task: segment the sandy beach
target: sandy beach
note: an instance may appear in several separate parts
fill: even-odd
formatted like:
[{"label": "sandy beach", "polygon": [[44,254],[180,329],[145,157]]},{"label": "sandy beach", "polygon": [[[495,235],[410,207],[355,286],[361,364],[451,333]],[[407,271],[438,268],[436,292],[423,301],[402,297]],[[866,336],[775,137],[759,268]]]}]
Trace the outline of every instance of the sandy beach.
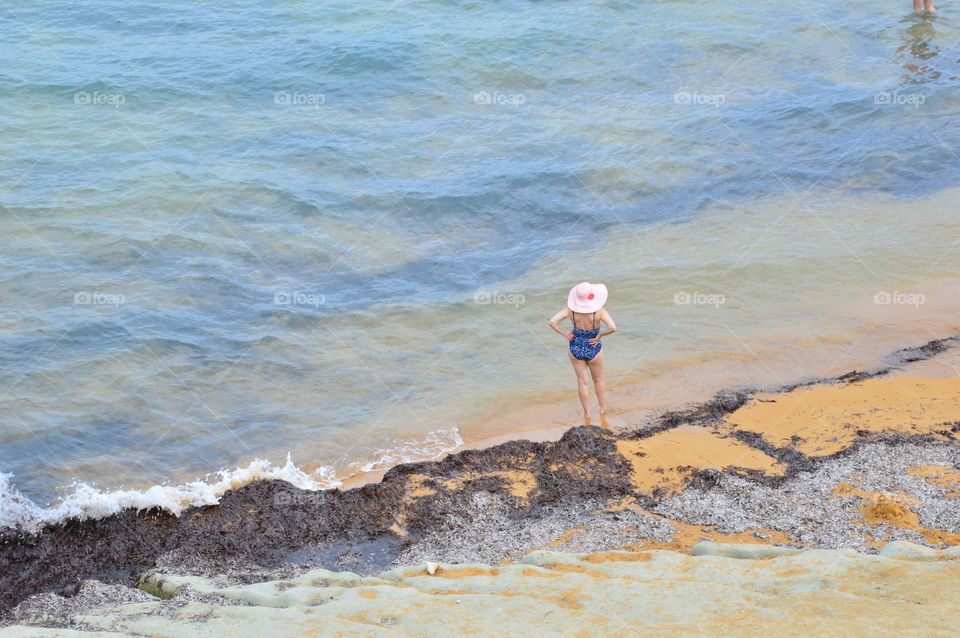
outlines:
[{"label": "sandy beach", "polygon": [[[205,623],[278,623],[278,635],[299,635],[304,627],[329,627],[332,635],[407,635],[414,625],[426,636],[453,611],[471,620],[475,635],[493,635],[487,612],[492,597],[509,607],[520,627],[534,614],[552,615],[558,626],[605,627],[599,635],[614,635],[617,626],[658,635],[681,628],[692,635],[708,635],[719,622],[734,635],[754,635],[788,619],[794,635],[816,631],[822,621],[798,611],[813,604],[849,635],[867,635],[885,624],[898,629],[933,622],[927,635],[947,635],[948,627],[933,620],[958,610],[950,597],[922,593],[948,590],[957,577],[954,546],[960,545],[960,445],[960,340],[951,337],[890,354],[892,365],[783,388],[721,394],[710,401],[660,415],[632,429],[571,428],[554,441],[511,440],[492,447],[459,451],[440,460],[392,467],[382,478],[350,489],[303,491],[281,481],[258,481],[226,494],[219,505],[192,509],[176,517],[158,510],[128,511],[105,519],[67,522],[37,535],[5,533],[0,558],[9,567],[0,578],[7,635],[85,635],[94,631],[167,636],[189,635]],[[613,597],[598,603],[598,582],[609,578],[644,603],[631,613]],[[873,625],[863,620],[887,605],[890,612]]]},{"label": "sandy beach", "polygon": [[328,1],[13,2],[0,11],[0,95],[0,477],[0,636],[58,638],[306,636],[838,636],[957,636],[960,561],[960,19],[932,0],[871,3],[571,0],[567,2]]}]

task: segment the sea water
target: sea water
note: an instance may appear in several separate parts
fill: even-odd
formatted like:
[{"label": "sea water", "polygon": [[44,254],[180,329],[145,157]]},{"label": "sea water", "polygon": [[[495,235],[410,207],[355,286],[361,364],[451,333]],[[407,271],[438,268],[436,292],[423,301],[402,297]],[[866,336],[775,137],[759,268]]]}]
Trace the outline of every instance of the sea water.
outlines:
[{"label": "sea water", "polygon": [[881,363],[886,352],[958,332],[960,125],[958,19],[948,3],[933,17],[912,16],[908,2],[739,3],[710,0],[627,2],[613,0],[290,2],[35,2],[16,0],[1,10],[0,238],[0,525],[158,505],[175,512],[189,503],[215,502],[224,491],[260,477],[286,478],[303,487],[333,487],[357,473],[442,454],[473,440],[581,422],[564,341],[544,324],[580,280],[606,282],[619,331],[604,343],[612,421],[626,425],[726,387],[781,384]]}]

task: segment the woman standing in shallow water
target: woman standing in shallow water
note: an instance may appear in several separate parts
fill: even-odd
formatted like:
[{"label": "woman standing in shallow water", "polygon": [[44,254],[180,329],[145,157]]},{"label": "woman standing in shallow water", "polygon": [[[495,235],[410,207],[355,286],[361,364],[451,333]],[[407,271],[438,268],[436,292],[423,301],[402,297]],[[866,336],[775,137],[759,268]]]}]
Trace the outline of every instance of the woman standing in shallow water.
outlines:
[{"label": "woman standing in shallow water", "polygon": [[[569,350],[568,354],[577,377],[579,398],[583,409],[584,423],[590,424],[589,403],[589,382],[592,377],[600,409],[601,423],[605,425],[606,403],[606,391],[603,373],[603,354],[600,339],[616,331],[616,324],[610,315],[603,307],[607,298],[607,289],[604,284],[583,282],[571,289],[568,295],[567,307],[557,313],[548,321],[548,325],[555,331],[566,337],[569,343]],[[573,325],[571,332],[566,332],[557,325],[565,318],[570,318]],[[601,323],[606,324],[607,330],[601,334],[600,329]]]}]

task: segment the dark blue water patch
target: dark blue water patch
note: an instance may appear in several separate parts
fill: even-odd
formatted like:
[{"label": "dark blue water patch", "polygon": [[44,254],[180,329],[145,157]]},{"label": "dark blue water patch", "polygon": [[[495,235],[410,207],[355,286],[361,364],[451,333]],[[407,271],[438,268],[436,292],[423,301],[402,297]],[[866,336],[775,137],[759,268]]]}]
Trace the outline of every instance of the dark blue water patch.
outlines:
[{"label": "dark blue water patch", "polygon": [[[55,348],[53,359],[67,363],[74,359],[82,359],[93,353],[99,354],[124,351],[131,344],[131,334],[110,317],[80,319],[63,316],[56,328],[42,325],[36,331],[27,333],[20,332],[5,336],[0,342],[0,368],[4,369],[4,376],[17,376],[34,367],[48,363],[45,358]],[[48,317],[49,325],[57,323]]]},{"label": "dark blue water patch", "polygon": [[[244,221],[255,223],[262,219],[263,210],[281,210],[286,215],[293,215],[304,218],[329,216],[336,205],[349,196],[346,192],[335,190],[337,180],[328,180],[322,173],[313,179],[286,171],[269,172],[270,181],[260,178],[253,177],[238,188],[238,192],[229,210],[230,214],[249,218]],[[320,161],[315,168],[321,171],[328,167],[327,163]],[[322,149],[317,155],[321,158],[333,149]],[[249,202],[252,196],[256,197],[258,204],[252,207]],[[364,209],[377,208],[371,201]]]},{"label": "dark blue water patch", "polygon": [[[125,411],[120,408],[105,405],[101,407],[99,415],[89,415],[79,418],[73,416],[51,421],[45,425],[42,431],[32,431],[30,439],[5,443],[2,447],[5,456],[4,462],[30,455],[30,450],[49,456],[51,461],[81,457],[85,452],[89,454],[89,439],[96,439],[101,449],[97,451],[109,453],[110,448],[117,452],[142,445],[143,441],[137,437],[142,435],[135,424],[139,417],[132,411]],[[16,430],[16,424],[11,424]]]},{"label": "dark blue water patch", "polygon": [[[756,139],[765,126],[769,129],[771,138],[765,141],[777,141],[778,137],[775,131],[785,123],[795,119],[795,125],[812,126],[818,126],[826,122],[820,110],[823,105],[823,97],[821,93],[810,91],[800,91],[797,96],[810,100],[812,105],[804,107],[797,107],[810,109],[805,118],[799,117],[800,113],[792,111],[791,107],[780,107],[776,104],[764,104],[756,108],[756,112],[765,112],[753,122],[744,133],[744,137],[750,139]],[[342,163],[342,158],[362,158],[369,153],[368,147],[363,144],[361,139],[344,134],[344,130],[338,127],[335,134],[328,128],[317,131],[312,131],[307,135],[299,135],[304,141],[304,150],[313,150],[321,156],[330,155],[330,160],[323,163],[329,166],[335,166]],[[225,145],[220,149],[220,153],[230,153],[238,151],[252,143],[258,140],[252,136],[248,139],[237,139]],[[404,127],[429,128],[433,124],[403,121],[394,126],[386,125],[383,136],[393,140],[394,135],[387,135],[391,128],[395,128],[400,136]],[[395,91],[401,88],[409,91],[406,80],[400,81],[395,74],[385,73],[391,76],[389,81],[376,86],[381,87],[387,87],[384,91]],[[367,160],[355,163],[350,169],[359,175],[375,162]],[[699,123],[696,128],[695,135],[702,137],[711,130],[708,123]],[[515,161],[518,170],[531,169],[529,165],[511,158],[501,156],[499,161]],[[240,82],[246,87],[247,95],[251,92],[251,81],[256,78],[244,78]],[[529,137],[535,137],[543,131],[528,128],[522,132]],[[353,95],[354,100],[362,110],[364,100],[368,95],[359,96]],[[491,111],[484,117],[496,119],[503,116]],[[725,117],[735,116],[735,112],[731,109],[724,109]],[[560,139],[555,147],[563,148],[566,140]],[[749,184],[748,171],[743,172],[743,181]],[[368,186],[359,181],[354,187],[363,189]],[[271,137],[264,141],[264,146],[269,146],[272,141]],[[828,174],[836,175],[838,171],[824,171]],[[661,42],[656,44],[670,48],[667,44]],[[514,121],[521,118],[504,119],[508,122]],[[567,147],[577,148],[579,144],[573,145],[567,144]],[[289,137],[296,137],[294,128]],[[409,51],[405,54],[413,56],[415,52]],[[340,145],[330,144],[331,139]],[[269,92],[269,86],[264,86],[264,90]],[[813,152],[818,148],[814,142]],[[769,165],[765,158],[762,164]],[[178,63],[182,68],[184,60]],[[313,145],[320,143],[319,149]],[[288,143],[289,139],[284,139],[284,143]],[[168,159],[175,161],[175,156]],[[770,146],[777,147],[776,142]],[[231,82],[228,75],[225,79]],[[747,121],[743,117],[739,121]],[[816,99],[809,97],[816,95]],[[339,170],[344,171],[342,165]],[[863,97],[870,98],[869,94]],[[258,75],[254,71],[253,76]],[[574,98],[579,96],[570,96]]]},{"label": "dark blue water patch", "polygon": [[[21,24],[26,28],[33,22],[56,26],[68,34],[91,32],[106,39],[106,35],[138,34],[146,40],[184,33],[208,34],[222,24],[230,13],[203,3],[127,2],[107,0],[95,3],[54,2],[20,3],[10,7],[4,12],[13,24]],[[256,22],[257,3],[245,3],[244,14],[251,22]],[[266,12],[260,12],[266,18]],[[86,42],[90,39],[80,39]]]},{"label": "dark blue water patch", "polygon": [[[25,495],[43,505],[48,505],[53,495],[47,491],[32,490],[31,486],[43,484],[47,468],[61,467],[64,463],[86,465],[91,482],[100,482],[91,475],[99,458],[109,459],[112,471],[118,459],[127,459],[131,451],[147,451],[150,443],[144,441],[140,424],[144,418],[143,406],[132,406],[127,409],[103,404],[96,415],[82,415],[72,412],[59,413],[52,410],[45,411],[45,422],[31,425],[17,418],[6,424],[0,442],[0,465],[5,471],[14,473],[18,487]],[[115,476],[101,475],[101,482],[117,484],[121,481]],[[21,428],[30,431],[29,438],[17,439],[16,434]],[[131,474],[136,475],[136,468],[129,467]]]},{"label": "dark blue water patch", "polygon": [[295,43],[297,52],[291,58],[281,61],[285,67],[298,69],[300,73],[313,76],[336,78],[340,76],[349,77],[375,76],[381,74],[409,74],[419,63],[416,43],[389,38],[369,38],[369,42],[358,42],[356,36],[340,37],[334,34],[323,34],[307,39],[301,39]]},{"label": "dark blue water patch", "polygon": [[[145,403],[121,407],[106,405],[95,408],[96,415],[70,414],[63,416],[48,411],[44,427],[31,429],[29,438],[18,440],[14,437],[20,422],[12,424],[0,435],[0,467],[14,474],[17,486],[26,496],[45,506],[51,505],[55,495],[32,486],[60,483],[46,468],[57,467],[65,463],[80,467],[87,478],[86,482],[101,490],[125,488],[133,480],[145,487],[154,484],[168,484],[171,467],[199,478],[222,467],[224,446],[233,450],[236,457],[254,458],[259,450],[270,448],[274,444],[272,431],[278,424],[265,415],[256,415],[246,420],[234,418],[217,418],[201,405],[203,397],[199,396],[196,407],[182,406],[184,427],[176,428],[177,423],[167,422],[167,428],[159,428],[155,436],[144,436],[144,422],[158,406]],[[96,473],[97,464],[109,469],[109,473]],[[176,409],[164,414],[181,414]]]},{"label": "dark blue water patch", "polygon": [[129,350],[129,354],[142,354],[144,360],[167,360],[182,365],[194,366],[197,371],[205,374],[213,370],[226,368],[240,361],[262,339],[270,335],[276,328],[266,321],[258,321],[259,317],[246,305],[234,310],[227,308],[203,310],[199,309],[169,310],[164,312],[146,311],[129,319],[133,336]]}]

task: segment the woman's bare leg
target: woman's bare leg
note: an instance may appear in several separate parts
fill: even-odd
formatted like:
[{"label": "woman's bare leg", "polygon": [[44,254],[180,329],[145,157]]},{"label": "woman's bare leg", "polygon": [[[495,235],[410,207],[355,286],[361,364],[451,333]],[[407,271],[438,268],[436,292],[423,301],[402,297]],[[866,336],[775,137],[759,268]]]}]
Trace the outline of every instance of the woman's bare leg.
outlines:
[{"label": "woman's bare leg", "polygon": [[586,362],[575,358],[568,351],[568,355],[570,359],[577,377],[579,398],[582,406],[585,425],[590,423],[589,406],[589,390],[590,372]]},{"label": "woman's bare leg", "polygon": [[603,365],[603,353],[601,350],[591,361],[587,362],[588,368],[593,380],[596,393],[600,409],[601,416],[605,415],[607,410],[606,399],[606,392]]}]

